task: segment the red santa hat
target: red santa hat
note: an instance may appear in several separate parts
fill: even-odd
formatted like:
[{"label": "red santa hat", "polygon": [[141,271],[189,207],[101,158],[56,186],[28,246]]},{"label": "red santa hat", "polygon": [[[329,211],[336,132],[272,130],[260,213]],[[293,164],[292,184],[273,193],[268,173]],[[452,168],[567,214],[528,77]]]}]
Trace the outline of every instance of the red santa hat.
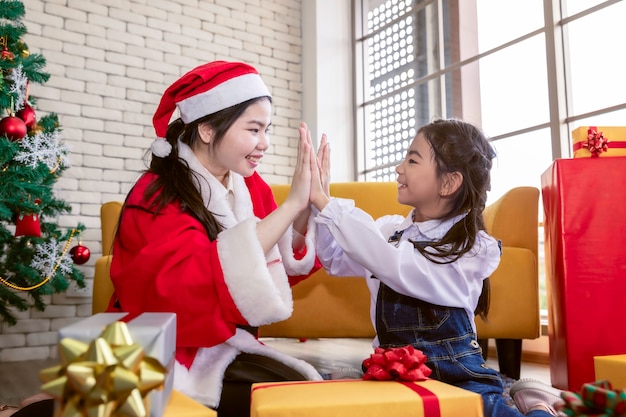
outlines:
[{"label": "red santa hat", "polygon": [[187,124],[208,115],[252,99],[266,96],[271,97],[269,90],[254,67],[244,63],[238,62],[214,61],[197,67],[185,74],[171,85],[164,93],[153,117],[153,123],[157,138],[151,146],[152,153],[158,157],[167,157],[171,151],[171,146],[166,139],[167,128],[173,113],[177,107],[182,121]]}]

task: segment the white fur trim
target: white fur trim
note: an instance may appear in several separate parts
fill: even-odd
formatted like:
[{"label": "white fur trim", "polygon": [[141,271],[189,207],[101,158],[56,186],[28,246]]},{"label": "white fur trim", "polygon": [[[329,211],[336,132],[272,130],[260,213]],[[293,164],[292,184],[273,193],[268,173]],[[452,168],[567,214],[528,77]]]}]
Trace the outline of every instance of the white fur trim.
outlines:
[{"label": "white fur trim", "polygon": [[199,178],[196,178],[196,185],[202,195],[203,201],[208,210],[215,215],[216,218],[225,229],[232,227],[240,221],[254,217],[253,207],[249,191],[245,183],[245,179],[240,175],[231,171],[229,174],[233,180],[234,203],[234,207],[231,209],[225,196],[226,192],[224,185],[215,178],[199,161],[189,146],[179,141],[178,143],[179,153],[179,157],[185,160],[193,171],[198,174]]},{"label": "white fur trim", "polygon": [[[199,189],[204,203],[225,229],[218,237],[217,248],[227,286],[237,306],[250,325],[257,326],[283,320],[291,315],[293,307],[292,295],[285,268],[295,271],[294,275],[304,275],[310,271],[314,262],[314,224],[310,218],[306,239],[307,253],[304,259],[295,261],[291,247],[291,228],[281,242],[277,245],[265,256],[258,240],[256,225],[258,219],[254,216],[252,203],[249,191],[242,176],[231,171],[230,175],[233,183],[234,207],[230,207],[225,196],[226,188],[202,166],[189,146],[179,141],[179,156],[187,162],[192,170],[198,174],[196,185]],[[273,261],[282,259],[278,250],[281,245],[287,264],[280,262],[268,264]]]},{"label": "white fur trim", "polygon": [[162,138],[156,138],[151,145],[151,150],[154,156],[162,158],[167,157],[171,152],[172,147],[170,143],[166,139]]},{"label": "white fur trim", "polygon": [[203,404],[212,408],[216,408],[219,404],[222,389],[225,370],[240,352],[236,348],[224,343],[219,345],[208,348],[200,348],[189,370],[178,362],[175,363],[174,376],[174,389],[175,389]]},{"label": "white fur trim", "polygon": [[285,269],[288,275],[305,275],[309,273],[314,266],[315,258],[315,241],[316,227],[313,213],[311,213],[308,220],[307,231],[305,238],[305,244],[307,251],[304,257],[300,260],[296,260],[293,254],[292,244],[293,240],[293,231],[291,225],[284,236],[279,240],[278,245]]},{"label": "white fur trim", "polygon": [[234,347],[242,352],[261,355],[271,358],[284,364],[299,372],[309,380],[321,380],[322,376],[313,366],[305,361],[283,353],[262,343],[247,331],[238,328],[236,334],[225,342]]},{"label": "white fur trim", "polygon": [[190,369],[176,362],[175,367],[175,373],[174,388],[197,401],[212,408],[217,408],[221,396],[224,374],[227,368],[239,353],[243,352],[257,354],[272,358],[286,365],[299,372],[310,380],[322,380],[321,375],[313,366],[302,360],[289,356],[261,343],[249,333],[241,329],[237,329],[235,334],[224,343],[210,348],[201,348],[198,352]]},{"label": "white fur trim", "polygon": [[[226,284],[232,297],[241,313],[250,325],[258,326],[284,320],[291,315],[293,308],[293,299],[287,276],[282,263],[276,263],[268,266],[264,252],[258,240],[255,220],[250,219],[241,222],[227,230],[220,232],[217,241],[217,250]],[[279,254],[276,245],[268,255],[268,259],[279,259]],[[246,261],[241,262],[244,256]]]},{"label": "white fur trim", "polygon": [[259,74],[249,73],[233,78],[218,85],[205,92],[193,96],[176,103],[184,123],[190,123],[202,117],[255,98],[266,96],[271,97],[269,90],[263,81]]}]

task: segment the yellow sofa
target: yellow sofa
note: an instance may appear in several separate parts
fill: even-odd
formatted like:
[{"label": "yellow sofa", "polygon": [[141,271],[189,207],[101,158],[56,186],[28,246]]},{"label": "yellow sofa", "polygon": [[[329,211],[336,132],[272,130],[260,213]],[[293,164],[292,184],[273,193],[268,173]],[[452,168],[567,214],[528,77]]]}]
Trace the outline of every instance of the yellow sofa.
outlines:
[{"label": "yellow sofa", "polygon": [[[519,379],[521,359],[522,339],[534,339],[540,336],[538,270],[538,210],[539,190],[534,187],[517,187],[510,190],[484,210],[484,218],[487,231],[502,242],[502,255],[499,267],[490,278],[491,290],[491,303],[487,322],[476,317],[477,332],[486,358],[488,339],[495,339],[500,371],[512,378]],[[291,317],[285,321],[262,327],[259,334],[267,337],[316,338],[373,337],[374,332],[369,315],[369,293],[363,278],[329,277],[323,269],[293,288],[294,311]],[[396,182],[380,183],[380,182],[331,183],[331,195],[355,200],[355,204],[376,218],[386,214],[408,214],[411,208],[397,203]],[[280,204],[286,197],[289,190],[289,185],[272,186],[276,201]]]},{"label": "yellow sofa", "polygon": [[112,282],[110,279],[110,265],[112,258],[111,254],[116,230],[120,213],[123,205],[121,201],[110,201],[102,205],[100,210],[102,245],[102,256],[96,260],[95,265],[93,288],[92,311],[93,314],[104,312],[114,291]]},{"label": "yellow sofa", "polygon": [[[538,272],[538,206],[539,190],[533,187],[518,187],[511,190],[485,210],[485,221],[488,232],[502,241],[503,249],[501,264],[491,278],[491,307],[488,323],[476,318],[478,336],[484,342],[492,337],[497,340],[500,370],[513,378],[519,378],[519,366],[521,358],[521,339],[533,339],[539,337]],[[369,316],[369,292],[362,278],[352,277],[330,277],[322,269],[293,288],[294,308],[293,315],[285,321],[261,327],[259,336],[302,339],[313,338],[370,338],[375,335]],[[396,182],[352,182],[331,184],[331,195],[355,200],[355,204],[376,218],[386,214],[408,215],[411,208],[397,203]],[[104,203],[101,210],[103,257],[97,260],[95,266],[93,312],[104,311],[113,290],[109,277],[110,250],[121,207],[121,202]],[[273,185],[272,189],[279,204],[287,197],[289,185]]]}]

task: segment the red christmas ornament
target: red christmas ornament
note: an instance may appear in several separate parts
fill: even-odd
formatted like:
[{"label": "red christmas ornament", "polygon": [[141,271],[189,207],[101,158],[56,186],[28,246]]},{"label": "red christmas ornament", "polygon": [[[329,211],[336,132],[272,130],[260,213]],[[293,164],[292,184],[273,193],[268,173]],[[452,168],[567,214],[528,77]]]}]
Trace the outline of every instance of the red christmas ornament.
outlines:
[{"label": "red christmas ornament", "polygon": [[3,60],[8,60],[12,61],[14,59],[15,55],[10,51],[8,49],[6,45],[4,45],[1,52],[0,53],[0,58]]},{"label": "red christmas ornament", "polygon": [[[16,227],[14,236],[16,237],[23,236],[40,237],[41,233],[40,218],[38,213],[18,213],[16,220]],[[35,204],[39,205],[41,199],[35,199]]]},{"label": "red christmas ornament", "polygon": [[90,257],[90,250],[85,246],[83,246],[79,241],[78,245],[70,249],[70,254],[74,263],[78,265],[82,265],[88,261]]},{"label": "red christmas ornament", "polygon": [[35,125],[36,121],[36,117],[35,112],[33,108],[27,104],[25,104],[23,109],[22,109],[16,113],[16,116],[20,118],[24,123],[28,129],[32,128]]},{"label": "red christmas ornament", "polygon": [[39,215],[37,214],[26,214],[20,213],[17,218],[16,223],[15,237],[23,236],[40,237],[41,235],[41,229]]},{"label": "red christmas ornament", "polygon": [[0,135],[5,135],[9,140],[14,141],[18,141],[25,137],[27,131],[27,127],[24,121],[20,118],[13,115],[3,118],[0,122]]}]

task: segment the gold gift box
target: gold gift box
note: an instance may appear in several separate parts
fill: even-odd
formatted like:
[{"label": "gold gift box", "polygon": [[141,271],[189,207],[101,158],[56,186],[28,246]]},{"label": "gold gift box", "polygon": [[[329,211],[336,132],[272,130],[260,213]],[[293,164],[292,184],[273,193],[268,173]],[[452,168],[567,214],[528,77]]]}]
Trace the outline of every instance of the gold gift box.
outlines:
[{"label": "gold gift box", "polygon": [[587,149],[585,144],[588,139],[588,129],[595,128],[599,135],[601,132],[603,136],[608,142],[606,151],[598,153],[597,156],[600,157],[626,156],[626,127],[620,126],[581,126],[572,131],[573,158],[581,158],[592,157],[592,153]]},{"label": "gold gift box", "polygon": [[217,417],[217,412],[197,402],[176,390],[172,390],[172,392],[168,404],[165,409],[164,417]]},{"label": "gold gift box", "polygon": [[613,390],[626,389],[626,354],[618,355],[596,356],[595,355],[594,360],[595,380],[607,380],[611,382]]},{"label": "gold gift box", "polygon": [[[334,380],[327,381],[313,381],[266,383],[257,383],[252,385],[251,417],[355,417],[391,416],[398,417],[430,417],[434,416],[447,417],[483,417],[482,397],[478,394],[434,380],[404,383],[392,381]],[[439,413],[433,412],[433,406],[438,406]]]}]

